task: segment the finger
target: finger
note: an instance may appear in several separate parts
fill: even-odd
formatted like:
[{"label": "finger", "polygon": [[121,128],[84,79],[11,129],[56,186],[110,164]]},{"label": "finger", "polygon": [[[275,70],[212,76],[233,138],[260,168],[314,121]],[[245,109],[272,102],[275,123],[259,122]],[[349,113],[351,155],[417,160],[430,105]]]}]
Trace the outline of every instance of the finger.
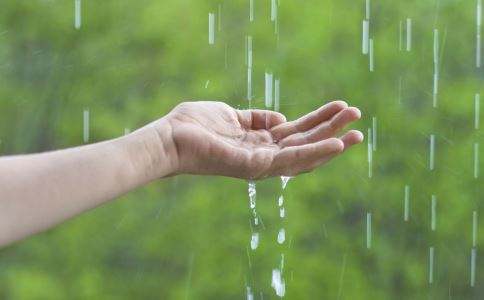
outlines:
[{"label": "finger", "polygon": [[255,110],[237,110],[237,114],[238,116],[239,122],[244,128],[257,130],[260,129],[270,129],[275,126],[279,125],[286,122],[286,117],[282,114],[278,112],[271,111],[265,110],[259,110],[253,109]]},{"label": "finger", "polygon": [[275,155],[273,163],[273,173],[282,174],[297,174],[303,170],[307,166],[322,159],[329,158],[340,153],[344,150],[344,144],[339,138],[331,138],[319,142],[297,146],[287,147],[281,150]]},{"label": "finger", "polygon": [[323,122],[329,119],[342,110],[347,107],[346,102],[342,101],[333,101],[306,115],[296,120],[291,122],[287,122],[275,127],[270,131],[276,140],[280,140],[287,136],[288,136],[297,132],[302,132],[306,131]]},{"label": "finger", "polygon": [[[327,163],[335,157],[339,155],[341,153],[336,153],[328,155],[327,156],[321,159],[311,163],[303,167],[298,174],[305,173],[306,173],[310,172]],[[296,174],[295,174],[291,176],[293,176],[298,175]],[[283,176],[287,176],[289,175],[285,175]]]},{"label": "finger", "polygon": [[[363,134],[360,131],[356,130],[351,130],[348,132],[340,138],[344,145],[344,151],[345,151],[352,146],[358,144],[362,142],[364,138]],[[341,153],[335,153],[327,156],[315,162],[309,164],[307,167],[303,168],[302,172],[300,173],[305,173],[310,172],[319,167],[325,164],[329,161],[336,156],[337,156]]]},{"label": "finger", "polygon": [[306,132],[302,132],[296,133],[285,138],[280,141],[279,144],[281,147],[294,146],[310,143],[312,143],[335,136],[339,131],[345,127],[350,123],[355,121],[361,118],[361,113],[358,108],[353,107],[349,107],[344,109],[335,115],[331,120],[322,123],[310,130]]},{"label": "finger", "polygon": [[[356,130],[351,130],[344,135],[340,138],[344,145],[344,151],[345,151],[353,145],[361,143],[363,140],[363,135],[360,131]],[[340,154],[341,153],[335,153],[326,156],[321,159],[314,162],[309,163],[307,166],[302,169],[301,173],[306,173],[312,171],[326,163],[336,156]]]},{"label": "finger", "polygon": [[352,146],[360,143],[364,140],[364,136],[360,131],[356,130],[350,130],[340,138],[342,141],[344,145],[344,150],[346,150]]}]

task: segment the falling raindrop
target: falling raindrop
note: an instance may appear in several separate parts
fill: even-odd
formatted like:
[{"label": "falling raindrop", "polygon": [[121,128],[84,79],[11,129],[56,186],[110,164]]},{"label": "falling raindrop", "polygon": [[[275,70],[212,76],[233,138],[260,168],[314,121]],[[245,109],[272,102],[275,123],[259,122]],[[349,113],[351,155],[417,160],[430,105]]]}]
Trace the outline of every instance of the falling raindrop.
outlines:
[{"label": "falling raindrop", "polygon": [[81,27],[81,0],[75,0],[75,16],[74,25],[75,29],[79,30]]},{"label": "falling raindrop", "polygon": [[90,135],[89,137],[90,131],[90,111],[87,109],[86,108],[83,112],[83,139],[84,143],[88,143],[89,141]]},{"label": "falling raindrop", "polygon": [[278,233],[277,237],[277,241],[279,244],[283,244],[285,241],[285,229],[283,228],[281,228]]},{"label": "falling raindrop", "polygon": [[254,232],[251,237],[251,243],[250,241],[251,247],[252,250],[258,249],[257,248],[259,244],[259,234],[258,232]]},{"label": "falling raindrop", "polygon": [[215,13],[209,13],[208,22],[208,41],[210,45],[214,45],[215,43]]}]

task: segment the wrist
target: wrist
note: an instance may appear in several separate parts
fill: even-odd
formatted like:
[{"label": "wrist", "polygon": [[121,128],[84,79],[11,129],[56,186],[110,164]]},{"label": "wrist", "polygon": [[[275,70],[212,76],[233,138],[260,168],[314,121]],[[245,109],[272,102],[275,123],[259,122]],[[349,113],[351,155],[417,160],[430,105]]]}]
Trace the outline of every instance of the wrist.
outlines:
[{"label": "wrist", "polygon": [[177,174],[178,166],[176,153],[176,148],[172,138],[172,133],[171,126],[167,120],[163,118],[157,121],[139,129],[119,139],[120,140],[127,154],[127,158],[133,171],[144,183],[161,178],[171,176]]}]

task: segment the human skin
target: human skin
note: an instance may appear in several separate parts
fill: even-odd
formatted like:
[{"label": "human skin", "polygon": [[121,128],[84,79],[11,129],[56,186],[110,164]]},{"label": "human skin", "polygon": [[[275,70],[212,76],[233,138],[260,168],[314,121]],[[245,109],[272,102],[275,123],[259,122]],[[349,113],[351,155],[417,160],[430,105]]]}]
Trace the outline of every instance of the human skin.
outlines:
[{"label": "human skin", "polygon": [[291,176],[310,171],[324,164],[353,145],[363,142],[363,135],[359,131],[351,130],[339,136],[341,129],[361,117],[360,111],[342,101],[333,101],[298,119],[289,123],[281,113],[262,110],[237,110],[222,102],[189,102],[181,103],[165,116],[123,137],[85,146],[44,153],[1,157],[0,162],[0,246],[4,246],[33,234],[40,232],[152,181],[180,174],[216,175],[255,180],[275,176]]}]

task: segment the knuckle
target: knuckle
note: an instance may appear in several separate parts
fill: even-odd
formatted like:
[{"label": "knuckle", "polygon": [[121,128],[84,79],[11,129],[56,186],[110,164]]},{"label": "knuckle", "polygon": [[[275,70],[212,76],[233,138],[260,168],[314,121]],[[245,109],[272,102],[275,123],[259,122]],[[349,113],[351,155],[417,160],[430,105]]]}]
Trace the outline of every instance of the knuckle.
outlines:
[{"label": "knuckle", "polygon": [[332,131],[337,131],[339,128],[339,124],[337,120],[331,120],[328,125],[329,129]]}]

